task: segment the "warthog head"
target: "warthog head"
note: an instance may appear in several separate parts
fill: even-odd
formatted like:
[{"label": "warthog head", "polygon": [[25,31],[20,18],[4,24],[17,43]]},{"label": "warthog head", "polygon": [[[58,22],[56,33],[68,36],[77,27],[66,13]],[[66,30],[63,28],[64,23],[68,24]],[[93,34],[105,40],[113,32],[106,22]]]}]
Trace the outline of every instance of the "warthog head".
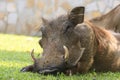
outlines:
[{"label": "warthog head", "polygon": [[73,9],[72,9],[70,13],[66,15],[63,15],[55,19],[51,20],[47,20],[43,18],[42,19],[43,23],[43,27],[41,27],[42,37],[42,38],[39,42],[40,45],[43,49],[43,53],[41,57],[41,58],[36,59],[33,54],[33,50],[32,49],[31,55],[34,61],[34,64],[23,68],[21,71],[29,71],[41,73],[47,74],[50,73],[63,72],[69,68],[75,67],[78,61],[79,61],[81,56],[82,56],[84,49],[85,48],[81,48],[81,43],[80,45],[79,37],[76,33],[75,25],[76,26],[78,24],[83,22],[84,16],[84,7],[77,7]]}]

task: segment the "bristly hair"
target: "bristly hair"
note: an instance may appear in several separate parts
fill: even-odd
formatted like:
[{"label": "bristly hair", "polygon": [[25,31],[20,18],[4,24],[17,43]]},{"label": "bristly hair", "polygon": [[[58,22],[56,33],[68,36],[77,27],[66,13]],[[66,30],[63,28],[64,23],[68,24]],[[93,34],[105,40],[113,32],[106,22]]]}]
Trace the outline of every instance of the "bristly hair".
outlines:
[{"label": "bristly hair", "polygon": [[86,24],[93,29],[96,39],[98,43],[98,46],[99,50],[106,48],[110,47],[108,48],[113,49],[114,47],[114,49],[118,46],[116,46],[118,42],[116,38],[107,30],[103,29],[105,28],[97,27],[97,26],[92,24],[91,22],[87,21],[85,21]]}]

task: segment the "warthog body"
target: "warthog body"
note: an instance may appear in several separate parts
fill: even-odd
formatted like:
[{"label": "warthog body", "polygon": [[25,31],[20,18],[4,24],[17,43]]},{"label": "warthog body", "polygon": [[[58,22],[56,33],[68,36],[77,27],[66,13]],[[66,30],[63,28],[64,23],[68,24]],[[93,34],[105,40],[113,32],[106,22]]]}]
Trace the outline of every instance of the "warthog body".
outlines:
[{"label": "warthog body", "polygon": [[119,5],[106,14],[99,17],[94,18],[90,20],[92,23],[100,27],[103,27],[107,29],[112,30],[116,32],[119,32],[120,34],[120,3]]},{"label": "warthog body", "polygon": [[83,23],[84,12],[84,8],[82,7],[77,7],[73,9],[72,10],[68,15],[61,16],[53,20],[47,20],[43,19],[43,25],[45,25],[41,28],[42,34],[42,38],[39,42],[41,46],[43,49],[43,54],[41,57],[41,58],[36,59],[33,54],[33,51],[31,52],[32,54],[31,55],[34,61],[34,64],[23,68],[22,69],[21,71],[28,71],[42,73],[46,74],[51,73],[63,72],[66,73],[72,72],[73,73],[83,73],[87,72],[91,69],[95,69],[97,71],[120,71],[120,55],[119,38],[120,38],[119,34],[113,33],[115,32],[110,32],[106,30],[99,27],[97,27],[88,21],[84,21]]}]

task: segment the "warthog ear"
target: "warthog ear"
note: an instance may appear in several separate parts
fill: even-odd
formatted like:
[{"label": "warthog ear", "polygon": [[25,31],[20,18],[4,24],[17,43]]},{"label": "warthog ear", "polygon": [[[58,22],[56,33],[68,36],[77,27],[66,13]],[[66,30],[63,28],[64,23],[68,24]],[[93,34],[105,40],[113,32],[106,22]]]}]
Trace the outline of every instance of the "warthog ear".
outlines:
[{"label": "warthog ear", "polygon": [[84,20],[84,14],[85,8],[83,7],[76,7],[72,9],[69,15],[69,17],[68,17],[71,22],[75,25],[79,24],[77,23],[82,23]]},{"label": "warthog ear", "polygon": [[42,17],[41,20],[42,18],[42,23],[45,24],[49,23],[48,22],[48,20]]}]

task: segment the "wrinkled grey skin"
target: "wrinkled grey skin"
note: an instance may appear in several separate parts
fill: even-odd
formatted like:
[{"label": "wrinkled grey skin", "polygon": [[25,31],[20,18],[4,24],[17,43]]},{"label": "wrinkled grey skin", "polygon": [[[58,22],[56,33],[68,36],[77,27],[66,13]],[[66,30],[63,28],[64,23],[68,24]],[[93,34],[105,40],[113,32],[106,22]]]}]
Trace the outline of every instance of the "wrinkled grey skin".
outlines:
[{"label": "wrinkled grey skin", "polygon": [[[33,57],[34,63],[35,64],[27,66],[21,69],[22,72],[26,72],[28,71],[41,73],[46,74],[53,74],[59,72],[65,72],[66,70],[76,66],[81,57],[83,53],[85,48],[82,48],[81,45],[79,38],[79,35],[76,34],[76,31],[75,26],[78,24],[83,22],[84,20],[84,7],[77,7],[73,9],[72,9],[70,13],[68,15],[64,15],[52,20],[47,20],[43,18],[42,20],[43,22],[43,27],[41,27],[42,37],[42,38],[39,42],[40,45],[43,49],[43,53],[41,57],[41,58],[36,59],[34,58]],[[68,54],[66,59],[64,46],[67,47],[67,48],[69,52],[69,56]]]}]

